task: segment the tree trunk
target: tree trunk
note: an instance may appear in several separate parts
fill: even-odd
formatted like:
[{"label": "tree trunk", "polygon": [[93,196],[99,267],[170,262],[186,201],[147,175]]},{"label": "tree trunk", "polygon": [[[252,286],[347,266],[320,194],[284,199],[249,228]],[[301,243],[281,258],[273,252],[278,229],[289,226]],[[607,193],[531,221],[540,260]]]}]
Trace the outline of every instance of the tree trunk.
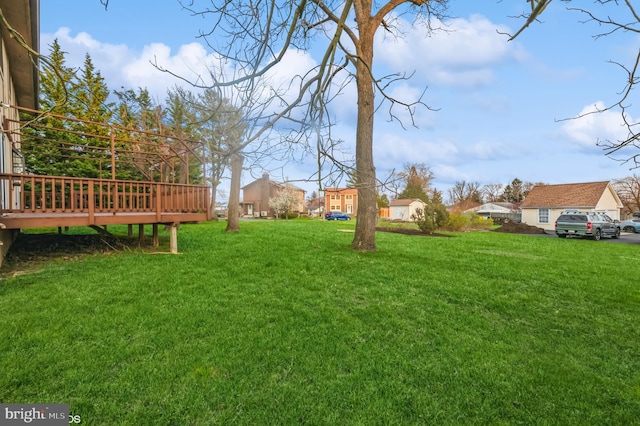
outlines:
[{"label": "tree trunk", "polygon": [[210,181],[211,187],[211,196],[210,209],[212,221],[218,221],[218,217],[216,212],[217,194],[217,183],[214,183]]},{"label": "tree trunk", "polygon": [[234,153],[231,157],[231,179],[229,201],[228,209],[227,232],[237,232],[240,230],[239,221],[240,214],[239,207],[241,180],[243,157],[240,153]]},{"label": "tree trunk", "polygon": [[361,41],[358,51],[359,58],[356,65],[356,80],[358,96],[358,109],[356,135],[356,178],[358,194],[357,219],[354,239],[351,245],[353,249],[364,252],[375,251],[376,247],[375,231],[377,220],[376,179],[373,157],[373,130],[375,105],[374,100],[373,80],[370,71],[373,58],[373,35],[376,31],[368,27],[368,23],[359,19],[358,24],[361,36]]}]

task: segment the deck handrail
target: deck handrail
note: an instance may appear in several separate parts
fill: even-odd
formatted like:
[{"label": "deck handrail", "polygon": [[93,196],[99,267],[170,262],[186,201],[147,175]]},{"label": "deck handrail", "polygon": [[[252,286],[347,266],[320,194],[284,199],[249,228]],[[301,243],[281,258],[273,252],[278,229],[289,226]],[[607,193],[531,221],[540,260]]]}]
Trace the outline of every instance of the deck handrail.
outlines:
[{"label": "deck handrail", "polygon": [[178,184],[157,182],[117,180],[108,179],[0,173],[0,183],[3,193],[0,209],[1,214],[20,213],[44,214],[49,213],[79,213],[88,214],[91,220],[96,213],[104,213],[155,212],[159,222],[163,213],[206,213],[210,217],[209,211],[210,189],[205,185]]}]

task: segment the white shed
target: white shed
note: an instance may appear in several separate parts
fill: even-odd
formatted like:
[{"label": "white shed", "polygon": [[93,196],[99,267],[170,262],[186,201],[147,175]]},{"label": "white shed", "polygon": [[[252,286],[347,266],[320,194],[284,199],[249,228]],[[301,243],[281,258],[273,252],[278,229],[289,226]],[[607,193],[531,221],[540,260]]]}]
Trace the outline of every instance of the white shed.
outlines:
[{"label": "white shed", "polygon": [[412,216],[416,214],[416,209],[419,208],[424,210],[426,203],[419,199],[400,199],[391,201],[389,208],[389,220],[408,221],[413,221]]}]

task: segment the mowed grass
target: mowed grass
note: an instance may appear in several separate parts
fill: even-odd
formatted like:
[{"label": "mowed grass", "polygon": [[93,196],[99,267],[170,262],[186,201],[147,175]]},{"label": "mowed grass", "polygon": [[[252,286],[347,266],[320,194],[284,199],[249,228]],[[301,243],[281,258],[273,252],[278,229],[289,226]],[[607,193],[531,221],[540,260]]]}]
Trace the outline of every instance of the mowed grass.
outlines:
[{"label": "mowed grass", "polygon": [[640,246],[487,232],[453,233],[450,238],[377,233],[378,252],[360,254],[349,249],[355,222],[267,221],[241,223],[241,233],[226,234],[223,222],[183,226],[179,232],[179,256],[128,252],[51,263],[38,272],[0,281],[0,403],[64,403],[88,425],[348,425],[487,424],[638,425],[640,412]]}]

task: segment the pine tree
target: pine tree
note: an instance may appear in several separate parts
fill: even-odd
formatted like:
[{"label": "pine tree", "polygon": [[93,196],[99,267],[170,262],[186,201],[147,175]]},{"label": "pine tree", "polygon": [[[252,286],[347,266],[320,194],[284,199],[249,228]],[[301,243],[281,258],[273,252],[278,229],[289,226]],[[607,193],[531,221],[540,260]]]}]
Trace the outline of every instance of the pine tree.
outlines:
[{"label": "pine tree", "polygon": [[[32,126],[26,127],[23,131],[22,150],[25,156],[25,166],[28,173],[39,175],[65,175],[72,147],[75,143],[76,136],[62,130],[68,127],[64,119],[48,115],[34,121]],[[42,64],[39,81],[39,104],[44,111],[56,114],[65,115],[74,86],[73,82],[75,77],[73,70],[65,65],[65,55],[56,39],[50,47],[49,62]],[[37,115],[24,113],[22,120],[34,120]]]},{"label": "pine tree", "polygon": [[74,148],[76,155],[67,165],[67,173],[74,176],[108,178],[112,176],[111,163],[111,129],[103,124],[110,122],[113,116],[112,109],[114,104],[108,102],[110,92],[100,72],[96,70],[89,55],[87,53],[82,71],[81,76],[73,86],[72,97],[69,103],[70,108],[75,117],[84,121],[72,121],[70,127],[81,134]]}]

